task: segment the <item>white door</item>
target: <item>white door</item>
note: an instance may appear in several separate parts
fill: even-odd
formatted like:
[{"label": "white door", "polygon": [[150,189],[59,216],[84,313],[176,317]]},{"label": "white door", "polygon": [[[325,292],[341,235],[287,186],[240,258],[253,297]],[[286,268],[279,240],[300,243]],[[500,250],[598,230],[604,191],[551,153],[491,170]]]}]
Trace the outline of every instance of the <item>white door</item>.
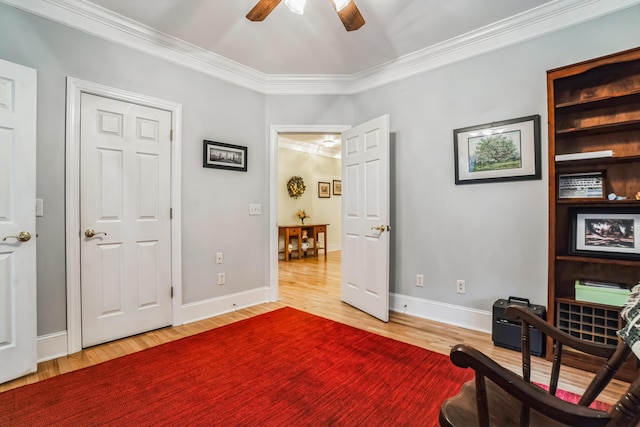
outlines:
[{"label": "white door", "polygon": [[81,97],[80,139],[81,163],[80,211],[82,326],[83,347],[94,345],[170,325],[172,320],[171,299],[170,148],[171,112],[84,93]]},{"label": "white door", "polygon": [[37,331],[35,218],[36,175],[36,70],[0,60],[0,383],[37,371]]},{"label": "white door", "polygon": [[342,266],[341,297],[343,301],[386,322],[389,317],[389,211],[389,116],[385,115],[348,130],[342,133],[342,176],[343,180],[342,205]]}]

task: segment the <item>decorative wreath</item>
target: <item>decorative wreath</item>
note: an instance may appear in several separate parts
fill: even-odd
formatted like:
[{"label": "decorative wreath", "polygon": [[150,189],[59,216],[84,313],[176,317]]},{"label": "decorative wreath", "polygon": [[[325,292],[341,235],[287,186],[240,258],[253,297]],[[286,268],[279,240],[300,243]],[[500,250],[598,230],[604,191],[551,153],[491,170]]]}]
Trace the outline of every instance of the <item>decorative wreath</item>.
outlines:
[{"label": "decorative wreath", "polygon": [[299,198],[305,192],[306,188],[302,177],[298,176],[294,176],[289,179],[287,186],[288,192],[291,198]]}]

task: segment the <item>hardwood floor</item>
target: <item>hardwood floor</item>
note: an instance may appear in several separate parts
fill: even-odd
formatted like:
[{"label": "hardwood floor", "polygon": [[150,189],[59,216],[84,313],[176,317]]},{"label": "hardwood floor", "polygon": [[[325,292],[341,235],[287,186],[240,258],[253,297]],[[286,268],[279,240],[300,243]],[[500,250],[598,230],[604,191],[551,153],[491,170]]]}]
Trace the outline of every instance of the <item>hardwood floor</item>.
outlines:
[{"label": "hardwood floor", "polygon": [[[440,353],[448,354],[451,346],[460,343],[470,344],[508,368],[518,371],[520,367],[520,353],[493,346],[491,335],[435,322],[392,311],[389,323],[384,323],[340,301],[340,252],[331,252],[326,262],[323,256],[279,263],[280,302],[262,304],[177,327],[169,327],[86,349],[81,352],[38,364],[38,372],[0,385],[0,392],[55,376],[191,335],[280,308],[288,306]],[[560,382],[560,388],[580,394],[593,374],[563,366]],[[629,384],[614,380],[598,399],[613,404],[626,390]],[[550,363],[541,358],[533,357],[533,381],[544,382],[550,370]]]}]

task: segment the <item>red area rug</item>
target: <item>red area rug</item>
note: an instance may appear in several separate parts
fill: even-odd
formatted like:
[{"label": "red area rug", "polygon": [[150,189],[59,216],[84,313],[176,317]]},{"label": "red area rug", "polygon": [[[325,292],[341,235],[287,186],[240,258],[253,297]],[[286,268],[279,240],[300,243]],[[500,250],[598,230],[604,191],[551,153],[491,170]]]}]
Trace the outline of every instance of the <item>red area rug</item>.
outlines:
[{"label": "red area rug", "polygon": [[[571,392],[559,389],[556,392],[556,396],[561,399],[568,402],[576,404],[580,401],[581,395]],[[590,408],[604,411],[608,412],[613,406],[601,401],[595,400],[589,406]],[[548,385],[544,384],[536,383],[535,384],[548,391],[549,389]]]},{"label": "red area rug", "polygon": [[289,308],[288,307],[186,338],[0,394],[0,426],[93,425],[143,426],[147,425],[266,426],[386,426],[437,426],[439,408],[444,399],[457,393],[462,383],[473,378],[473,371],[455,368],[446,356]]}]

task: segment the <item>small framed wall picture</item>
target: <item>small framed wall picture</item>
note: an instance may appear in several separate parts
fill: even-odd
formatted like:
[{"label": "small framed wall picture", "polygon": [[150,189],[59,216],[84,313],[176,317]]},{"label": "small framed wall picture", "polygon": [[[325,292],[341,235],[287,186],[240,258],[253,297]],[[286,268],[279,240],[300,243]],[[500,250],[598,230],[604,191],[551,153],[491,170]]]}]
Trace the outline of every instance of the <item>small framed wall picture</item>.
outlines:
[{"label": "small framed wall picture", "polygon": [[241,171],[247,171],[247,147],[223,143],[205,140],[203,142],[203,167]]},{"label": "small framed wall picture", "polygon": [[570,208],[570,231],[569,254],[574,255],[635,260],[640,259],[640,209],[636,208],[611,208],[589,207]]},{"label": "small framed wall picture", "polygon": [[455,185],[467,184],[541,179],[541,161],[540,115],[533,115],[525,117],[473,126],[454,130]]},{"label": "small framed wall picture", "polygon": [[342,193],[342,185],[341,180],[333,180],[333,195],[341,195]]},{"label": "small framed wall picture", "polygon": [[558,199],[605,199],[605,182],[603,172],[589,172],[587,173],[563,174],[558,175]]},{"label": "small framed wall picture", "polygon": [[328,182],[319,182],[318,185],[318,197],[321,198],[330,198],[330,183]]}]

